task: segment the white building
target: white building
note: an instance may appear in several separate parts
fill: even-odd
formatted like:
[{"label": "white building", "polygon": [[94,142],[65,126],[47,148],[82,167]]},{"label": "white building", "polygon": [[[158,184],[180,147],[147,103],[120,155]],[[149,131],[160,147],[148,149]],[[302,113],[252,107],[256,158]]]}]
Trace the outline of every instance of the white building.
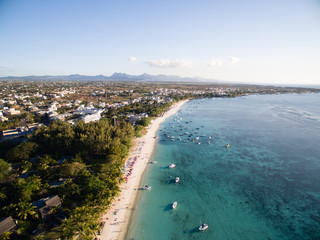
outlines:
[{"label": "white building", "polygon": [[20,110],[15,110],[15,108],[9,108],[11,109],[7,109],[5,112],[6,114],[11,116],[16,115],[17,115],[21,114]]},{"label": "white building", "polygon": [[84,121],[86,123],[97,121],[99,121],[101,118],[101,112],[102,114],[103,110],[98,110],[98,111],[92,114],[86,114],[80,117],[80,119]]}]

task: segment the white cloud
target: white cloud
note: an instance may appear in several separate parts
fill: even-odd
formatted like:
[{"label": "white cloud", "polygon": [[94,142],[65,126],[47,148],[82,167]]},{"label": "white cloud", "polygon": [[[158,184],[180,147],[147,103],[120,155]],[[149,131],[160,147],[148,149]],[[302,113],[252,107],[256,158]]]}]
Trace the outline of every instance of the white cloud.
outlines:
[{"label": "white cloud", "polygon": [[231,56],[227,58],[226,59],[218,58],[212,60],[208,62],[205,62],[206,65],[210,67],[218,67],[229,64],[235,64],[240,61],[240,59],[236,57]]},{"label": "white cloud", "polygon": [[230,64],[234,64],[240,61],[240,59],[236,57],[230,56],[231,57],[227,57],[229,58],[227,59]]},{"label": "white cloud", "polygon": [[158,60],[151,60],[144,62],[147,64],[151,67],[166,68],[171,68],[186,67],[190,67],[193,63],[192,61],[180,59],[171,60],[169,59],[162,59]]},{"label": "white cloud", "polygon": [[207,65],[211,67],[219,67],[223,64],[223,60],[219,58],[215,59],[214,59],[208,62],[206,62]]},{"label": "white cloud", "polygon": [[133,56],[129,58],[128,57],[128,61],[133,62],[137,61],[137,58]]}]

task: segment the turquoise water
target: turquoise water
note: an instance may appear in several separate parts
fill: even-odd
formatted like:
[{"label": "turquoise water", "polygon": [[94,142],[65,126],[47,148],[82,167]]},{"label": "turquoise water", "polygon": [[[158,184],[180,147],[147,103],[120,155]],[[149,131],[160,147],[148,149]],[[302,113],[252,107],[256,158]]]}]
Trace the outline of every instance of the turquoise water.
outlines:
[{"label": "turquoise water", "polygon": [[[213,239],[217,240],[236,239],[320,239],[320,94],[289,94],[287,95],[269,95],[247,96],[232,99],[224,98],[193,100],[185,104],[178,113],[165,122],[158,133],[159,139],[152,160],[159,163],[149,165],[141,183],[151,185],[153,189],[146,191],[140,191],[137,203],[126,239],[168,240],[173,239]],[[201,232],[197,231],[200,223],[207,223],[210,228]],[[196,142],[182,142],[188,138],[194,139],[200,137]],[[174,201],[178,202],[177,208],[173,210],[171,206]],[[180,183],[173,183],[176,176],[180,177]],[[172,162],[177,166],[172,169],[167,168]],[[175,137],[173,142],[163,134]],[[194,135],[189,137],[186,132]],[[231,145],[228,149],[225,144]]]}]

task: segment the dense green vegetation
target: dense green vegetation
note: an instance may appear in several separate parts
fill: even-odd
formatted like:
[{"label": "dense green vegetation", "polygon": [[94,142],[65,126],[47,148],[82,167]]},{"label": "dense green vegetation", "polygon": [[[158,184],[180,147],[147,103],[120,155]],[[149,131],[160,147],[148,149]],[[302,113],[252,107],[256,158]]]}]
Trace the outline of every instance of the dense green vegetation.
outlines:
[{"label": "dense green vegetation", "polygon": [[156,117],[158,116],[171,106],[172,104],[171,102],[165,103],[161,103],[149,104],[146,102],[139,102],[137,103],[136,103],[124,106],[121,107],[116,109],[112,109],[105,113],[106,116],[109,117],[123,113],[132,113],[137,114],[144,113],[148,113],[148,115],[152,117]]},{"label": "dense green vegetation", "polygon": [[[128,153],[134,133],[134,127],[119,118],[116,126],[111,125],[108,120],[102,120],[98,122],[86,124],[80,121],[74,126],[61,121],[54,122],[47,127],[40,128],[25,142],[19,144],[7,150],[4,159],[0,159],[0,179],[1,183],[0,198],[1,217],[11,216],[18,221],[19,227],[17,233],[21,239],[30,239],[30,233],[35,229],[45,234],[49,229],[45,225],[36,207],[31,204],[42,198],[54,195],[58,195],[62,201],[62,205],[57,211],[62,212],[66,219],[60,222],[60,234],[63,239],[71,239],[71,236],[77,235],[82,239],[92,239],[98,230],[99,224],[99,214],[107,208],[113,198],[119,191],[119,184],[122,180],[121,168]],[[59,180],[63,182],[59,187],[52,186],[51,182]],[[10,164],[14,170],[9,172]],[[43,239],[48,239],[44,234]],[[40,238],[40,234],[35,238]],[[51,231],[56,230],[52,227]]]}]

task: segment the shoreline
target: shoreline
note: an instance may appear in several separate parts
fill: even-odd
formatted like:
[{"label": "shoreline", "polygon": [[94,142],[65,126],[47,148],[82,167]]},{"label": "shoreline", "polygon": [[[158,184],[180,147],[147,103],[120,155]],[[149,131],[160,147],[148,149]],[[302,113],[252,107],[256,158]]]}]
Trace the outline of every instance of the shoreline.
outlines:
[{"label": "shoreline", "polygon": [[126,173],[128,176],[128,180],[120,185],[121,193],[113,201],[110,208],[103,216],[100,221],[104,223],[103,231],[101,229],[101,235],[98,235],[98,239],[105,240],[120,240],[125,239],[131,220],[133,211],[135,207],[139,189],[141,186],[141,179],[149,163],[156,145],[157,141],[155,137],[161,123],[173,115],[188,101],[188,100],[183,100],[173,104],[162,116],[155,118],[147,128],[147,133],[142,137],[134,139],[133,146],[130,150],[130,152],[125,164]]}]

